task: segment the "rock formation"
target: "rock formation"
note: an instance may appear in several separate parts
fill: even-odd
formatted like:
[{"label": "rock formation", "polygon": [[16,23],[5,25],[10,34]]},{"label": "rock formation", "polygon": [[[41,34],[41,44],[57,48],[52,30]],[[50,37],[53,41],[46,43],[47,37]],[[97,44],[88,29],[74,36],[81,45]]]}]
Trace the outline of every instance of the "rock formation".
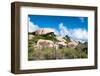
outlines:
[{"label": "rock formation", "polygon": [[33,35],[29,34],[28,37],[29,41],[30,40],[35,36]]},{"label": "rock formation", "polygon": [[79,43],[75,41],[70,41],[72,42],[69,42],[67,46],[71,48],[75,48]]},{"label": "rock formation", "polygon": [[48,47],[53,48],[54,46],[54,45],[53,41],[49,40],[39,39],[37,43],[37,47],[41,47],[40,48],[44,47]]},{"label": "rock formation", "polygon": [[72,39],[69,39],[72,41],[66,42],[68,41],[63,38],[64,37],[56,36],[54,34],[54,30],[52,29],[46,28],[43,28],[39,29],[31,33],[29,33],[29,39],[31,39],[35,36],[43,35],[44,36],[45,35],[49,37],[51,36],[55,36],[56,40],[57,40],[55,44],[54,41],[46,39],[39,39],[37,42],[37,46],[40,47],[50,47],[53,48],[51,47],[60,48],[66,47],[67,49],[67,47],[71,48],[75,48],[79,43],[76,41]]},{"label": "rock formation", "polygon": [[33,34],[38,35],[44,35],[50,33],[54,33],[54,30],[52,29],[46,28],[42,28],[40,29],[39,29],[33,32]]}]

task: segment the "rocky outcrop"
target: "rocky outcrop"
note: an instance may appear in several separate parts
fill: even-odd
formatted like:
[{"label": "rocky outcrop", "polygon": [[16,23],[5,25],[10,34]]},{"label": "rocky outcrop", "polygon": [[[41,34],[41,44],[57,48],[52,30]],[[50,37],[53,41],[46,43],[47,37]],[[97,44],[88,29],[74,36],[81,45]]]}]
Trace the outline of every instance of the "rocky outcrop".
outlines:
[{"label": "rocky outcrop", "polygon": [[33,34],[38,35],[44,35],[50,33],[54,33],[54,30],[52,29],[46,28],[42,28],[40,29],[39,29],[33,32]]},{"label": "rocky outcrop", "polygon": [[58,47],[60,48],[67,47],[67,44],[64,42],[58,42]]},{"label": "rocky outcrop", "polygon": [[67,47],[67,41],[61,37],[56,37],[57,41],[57,44],[59,48]]},{"label": "rocky outcrop", "polygon": [[29,40],[33,39],[34,35],[29,34],[28,37]]},{"label": "rocky outcrop", "polygon": [[48,47],[53,48],[54,46],[54,45],[53,41],[49,40],[39,39],[37,43],[37,47],[41,47],[40,48],[44,47]]},{"label": "rocky outcrop", "polygon": [[[76,41],[72,39],[70,39],[70,42],[69,42],[62,37],[60,36],[55,36],[56,39],[55,44],[52,40],[44,39],[40,39],[37,41],[37,45],[35,46],[40,47],[52,47],[50,48],[54,47],[57,48],[61,48],[66,47],[67,49],[67,47],[71,48],[75,48],[79,43]],[[32,39],[35,35],[38,36],[36,35],[41,35],[45,36],[45,35],[49,37],[52,36],[54,36],[54,30],[49,28],[42,28],[40,29],[39,29],[31,33],[29,33],[29,39]]]},{"label": "rocky outcrop", "polygon": [[67,46],[70,48],[75,48],[79,43],[74,41],[70,41],[72,42],[69,42]]},{"label": "rocky outcrop", "polygon": [[55,38],[59,41],[57,42],[65,42],[66,44],[67,41],[61,37],[57,37]]}]

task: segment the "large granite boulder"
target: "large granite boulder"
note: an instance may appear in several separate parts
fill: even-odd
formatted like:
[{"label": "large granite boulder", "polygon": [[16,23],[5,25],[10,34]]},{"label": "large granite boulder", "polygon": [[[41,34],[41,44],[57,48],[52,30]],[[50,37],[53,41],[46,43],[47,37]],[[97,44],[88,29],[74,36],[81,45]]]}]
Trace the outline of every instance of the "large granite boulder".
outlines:
[{"label": "large granite boulder", "polygon": [[57,37],[55,38],[59,41],[57,42],[62,42],[66,43],[67,41],[61,37]]},{"label": "large granite boulder", "polygon": [[67,46],[70,48],[76,48],[76,47],[79,43],[75,41],[70,41],[72,42],[69,42]]},{"label": "large granite boulder", "polygon": [[44,35],[50,33],[54,33],[54,30],[49,28],[42,28],[40,29],[39,29],[33,32],[35,35]]},{"label": "large granite boulder", "polygon": [[37,47],[41,48],[46,47],[53,48],[54,46],[54,45],[53,41],[49,40],[39,39],[37,42]]}]

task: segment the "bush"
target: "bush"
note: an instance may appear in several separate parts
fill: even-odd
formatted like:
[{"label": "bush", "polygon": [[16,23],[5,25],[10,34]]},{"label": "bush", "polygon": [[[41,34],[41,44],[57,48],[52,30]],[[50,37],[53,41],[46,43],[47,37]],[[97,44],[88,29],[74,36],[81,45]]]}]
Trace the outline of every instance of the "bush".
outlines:
[{"label": "bush", "polygon": [[29,55],[29,60],[45,60],[58,59],[70,59],[83,58],[87,58],[87,54],[85,52],[77,50],[70,48],[65,48],[56,50],[55,48],[47,48],[37,49],[29,48],[29,53],[28,51]]}]

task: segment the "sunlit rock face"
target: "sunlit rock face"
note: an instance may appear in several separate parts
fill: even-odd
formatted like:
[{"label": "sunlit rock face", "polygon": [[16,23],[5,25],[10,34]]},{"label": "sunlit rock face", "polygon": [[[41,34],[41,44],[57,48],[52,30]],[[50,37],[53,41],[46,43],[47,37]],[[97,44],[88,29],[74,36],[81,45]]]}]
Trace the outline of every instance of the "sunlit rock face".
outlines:
[{"label": "sunlit rock face", "polygon": [[39,29],[33,32],[35,35],[44,35],[50,33],[54,33],[54,30],[49,28],[42,28],[40,29]]},{"label": "sunlit rock face", "polygon": [[[53,40],[43,39],[40,38],[37,42],[37,47],[41,47],[41,48],[45,47],[56,48],[64,48],[62,47],[71,48],[76,48],[76,47],[79,43],[79,42],[74,40],[70,38],[70,42],[69,42],[62,37],[60,36],[56,36],[55,34],[55,37],[57,41],[55,43]],[[29,39],[30,39],[34,38],[35,34],[36,36],[39,35],[37,36],[41,35],[45,35],[51,37],[49,36],[54,36],[54,30],[49,28],[42,28],[40,29],[39,29],[35,31],[30,34],[29,35]]]},{"label": "sunlit rock face", "polygon": [[61,37],[56,37],[57,41],[57,44],[59,48],[67,47],[67,41]]},{"label": "sunlit rock face", "polygon": [[49,40],[39,39],[37,43],[37,47],[43,48],[44,47],[48,47],[53,48],[54,46],[54,45],[53,41]]},{"label": "sunlit rock face", "polygon": [[34,38],[34,35],[29,34],[28,37],[29,41],[30,40]]},{"label": "sunlit rock face", "polygon": [[72,42],[69,42],[67,46],[70,48],[75,48],[79,43],[75,41],[70,41]]}]

